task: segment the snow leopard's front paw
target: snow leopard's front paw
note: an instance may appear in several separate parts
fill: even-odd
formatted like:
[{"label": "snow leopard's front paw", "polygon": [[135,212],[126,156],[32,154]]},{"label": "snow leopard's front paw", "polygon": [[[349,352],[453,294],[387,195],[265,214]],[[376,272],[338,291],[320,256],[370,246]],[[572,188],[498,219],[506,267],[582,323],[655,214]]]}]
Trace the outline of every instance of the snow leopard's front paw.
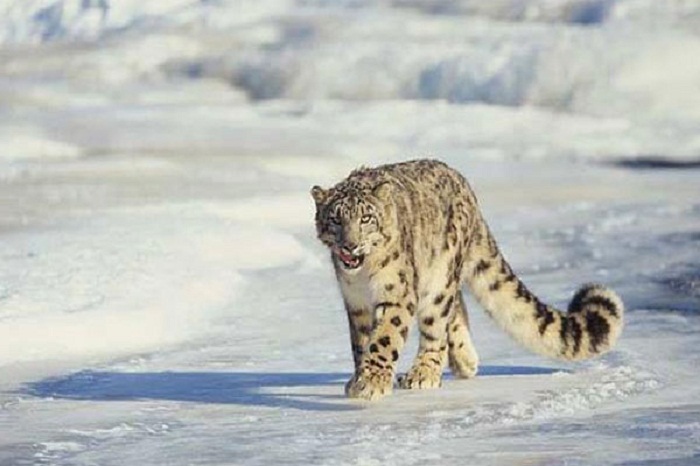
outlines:
[{"label": "snow leopard's front paw", "polygon": [[380,370],[375,368],[373,371],[367,370],[362,370],[354,376],[346,383],[345,390],[346,395],[351,398],[365,399],[371,401],[377,400],[387,395],[391,394],[393,386],[393,375],[392,371],[386,369]]},{"label": "snow leopard's front paw", "polygon": [[438,388],[441,386],[442,376],[442,369],[436,365],[427,365],[421,364],[411,368],[411,370],[406,374],[398,377],[397,382],[398,386],[403,389],[423,389]]}]

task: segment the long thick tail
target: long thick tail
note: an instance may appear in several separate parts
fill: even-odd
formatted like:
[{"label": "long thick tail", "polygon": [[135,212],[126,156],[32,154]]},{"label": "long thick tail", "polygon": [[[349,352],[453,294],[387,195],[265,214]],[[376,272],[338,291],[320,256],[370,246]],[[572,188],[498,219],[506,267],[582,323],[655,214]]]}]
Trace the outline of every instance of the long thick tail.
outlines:
[{"label": "long thick tail", "polygon": [[611,350],[622,331],[624,306],[621,300],[615,292],[601,285],[591,284],[583,286],[574,295],[565,313],[543,303],[530,291],[514,273],[500,252],[487,226],[483,223],[470,246],[465,269],[465,278],[475,296],[491,317],[516,340],[532,351],[549,357],[571,360],[585,359]]}]

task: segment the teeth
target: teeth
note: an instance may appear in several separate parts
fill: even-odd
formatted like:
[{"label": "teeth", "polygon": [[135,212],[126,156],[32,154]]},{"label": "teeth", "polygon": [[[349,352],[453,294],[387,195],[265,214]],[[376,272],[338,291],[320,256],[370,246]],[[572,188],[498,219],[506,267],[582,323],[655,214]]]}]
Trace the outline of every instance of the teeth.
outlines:
[{"label": "teeth", "polygon": [[357,256],[346,252],[342,250],[336,250],[335,252],[337,257],[343,264],[346,268],[353,269],[358,268],[361,264],[363,260],[363,255]]}]

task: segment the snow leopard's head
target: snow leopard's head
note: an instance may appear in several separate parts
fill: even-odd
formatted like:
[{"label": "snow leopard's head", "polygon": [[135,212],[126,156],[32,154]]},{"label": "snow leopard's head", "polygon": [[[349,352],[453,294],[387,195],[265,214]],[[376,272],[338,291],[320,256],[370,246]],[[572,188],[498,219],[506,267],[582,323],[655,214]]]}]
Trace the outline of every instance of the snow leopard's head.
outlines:
[{"label": "snow leopard's head", "polygon": [[367,257],[392,239],[387,230],[392,221],[389,183],[371,184],[340,182],[341,183],[327,190],[315,185],[311,190],[311,194],[316,204],[316,222],[317,236],[332,252],[338,266],[347,271],[361,269]]}]

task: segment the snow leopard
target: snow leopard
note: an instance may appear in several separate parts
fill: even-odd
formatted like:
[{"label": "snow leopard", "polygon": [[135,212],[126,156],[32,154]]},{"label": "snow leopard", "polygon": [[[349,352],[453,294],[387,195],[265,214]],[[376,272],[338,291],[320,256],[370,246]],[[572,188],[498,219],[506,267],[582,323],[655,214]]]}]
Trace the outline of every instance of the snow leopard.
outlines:
[{"label": "snow leopard", "polygon": [[310,190],[316,206],[315,220],[317,237],[328,248],[348,318],[354,371],[344,390],[348,397],[375,401],[392,392],[397,362],[413,322],[417,319],[420,336],[418,352],[409,371],[397,378],[396,387],[406,389],[427,389],[441,386],[443,370],[448,366],[457,378],[471,378],[477,374],[479,359],[471,338],[467,311],[461,288],[464,283],[488,315],[513,338],[527,349],[548,357],[569,360],[585,359],[610,351],[622,331],[624,307],[619,295],[600,284],[585,284],[574,294],[565,313],[541,301],[516,275],[500,250],[479,208],[472,188],[460,173],[438,160],[423,159],[369,168],[362,167],[351,172],[348,177],[329,189],[315,186]]}]

